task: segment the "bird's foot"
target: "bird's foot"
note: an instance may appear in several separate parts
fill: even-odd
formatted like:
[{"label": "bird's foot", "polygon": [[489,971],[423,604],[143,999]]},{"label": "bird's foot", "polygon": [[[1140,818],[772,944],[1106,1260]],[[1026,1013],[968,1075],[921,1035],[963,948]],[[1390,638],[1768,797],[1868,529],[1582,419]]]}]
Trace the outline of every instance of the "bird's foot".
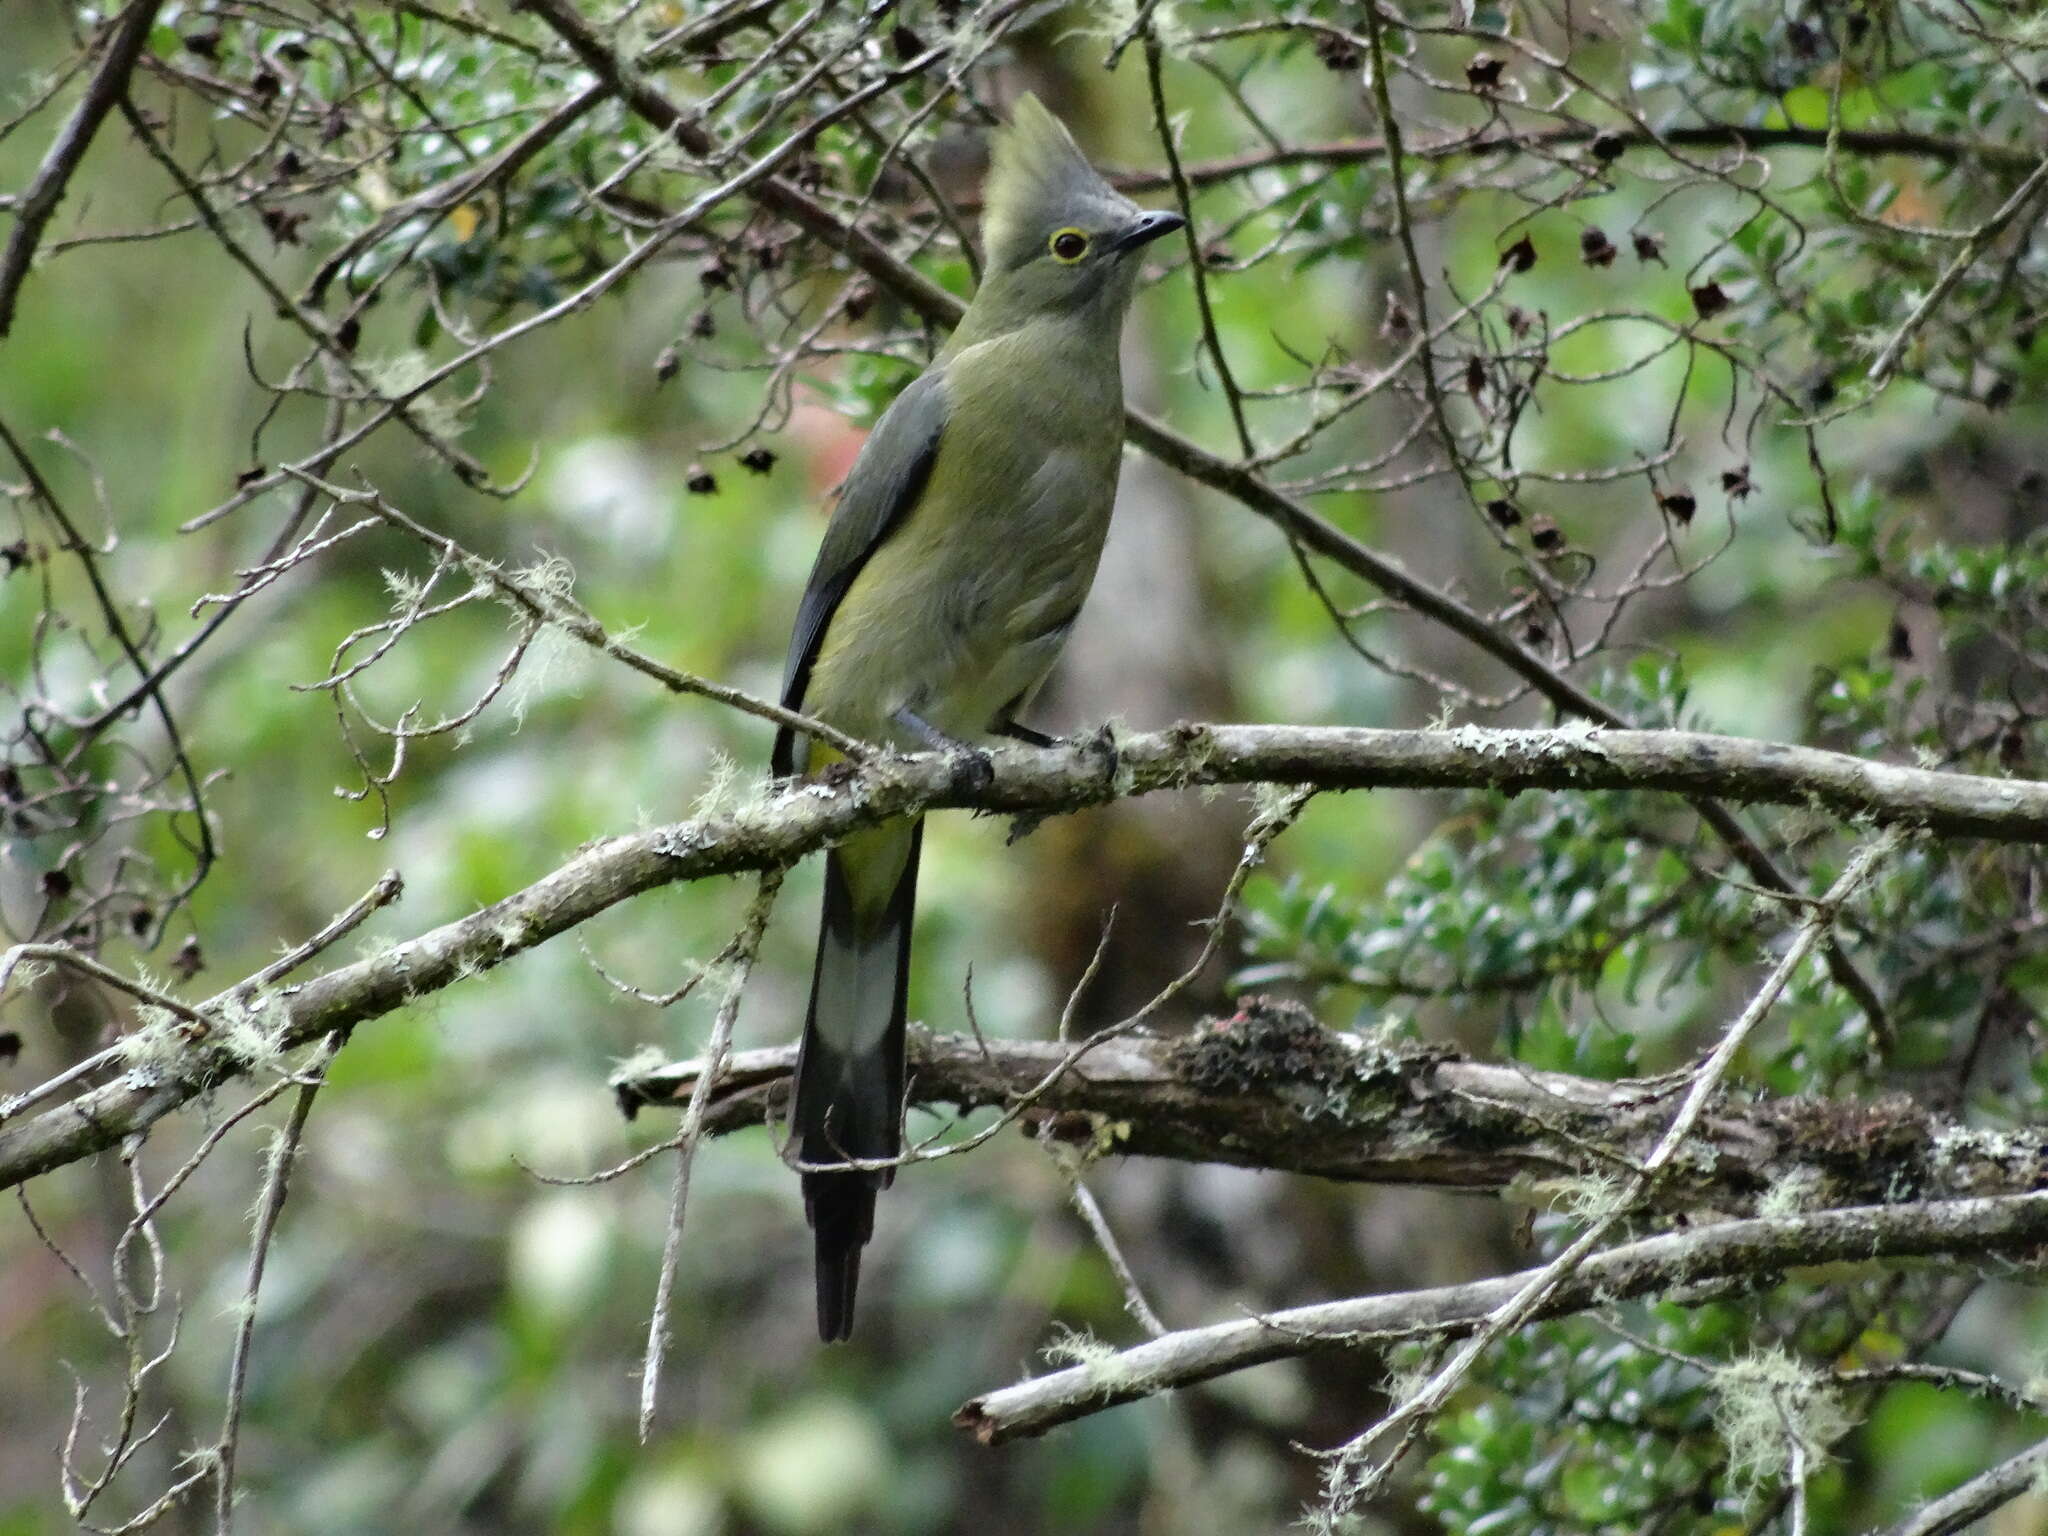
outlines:
[{"label": "bird's foot", "polygon": [[977,795],[986,790],[994,781],[994,763],[989,753],[973,745],[959,744],[949,754],[952,771],[952,788],[956,794]]},{"label": "bird's foot", "polygon": [[1114,784],[1120,769],[1121,762],[1113,725],[1107,721],[1092,731],[1081,731],[1062,739],[1060,743],[1098,760],[1105,780]]},{"label": "bird's foot", "polygon": [[975,796],[994,782],[994,762],[985,750],[942,731],[905,706],[893,711],[892,720],[926,749],[947,753],[952,767],[952,792]]}]

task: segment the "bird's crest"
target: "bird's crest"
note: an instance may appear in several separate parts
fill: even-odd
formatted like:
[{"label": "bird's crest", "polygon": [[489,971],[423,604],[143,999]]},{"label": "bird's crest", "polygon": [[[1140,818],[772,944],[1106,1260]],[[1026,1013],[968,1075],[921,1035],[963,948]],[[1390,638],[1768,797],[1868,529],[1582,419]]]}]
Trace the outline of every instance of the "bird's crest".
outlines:
[{"label": "bird's crest", "polygon": [[1010,269],[1038,256],[1048,235],[1067,224],[1088,225],[1125,201],[1086,161],[1065,126],[1032,94],[1025,93],[1013,106],[1008,125],[996,134],[992,166],[985,189],[983,235],[990,261],[998,269]]}]

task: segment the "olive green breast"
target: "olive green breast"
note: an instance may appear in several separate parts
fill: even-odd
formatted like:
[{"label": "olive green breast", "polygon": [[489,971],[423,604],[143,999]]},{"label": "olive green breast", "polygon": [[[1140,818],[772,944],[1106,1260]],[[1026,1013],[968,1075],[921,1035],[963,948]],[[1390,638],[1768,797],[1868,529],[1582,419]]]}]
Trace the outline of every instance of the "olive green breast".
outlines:
[{"label": "olive green breast", "polygon": [[943,435],[923,494],[850,585],[820,649],[805,706],[853,733],[894,741],[890,713],[905,706],[946,733],[967,737],[985,732],[1001,710],[1044,678],[1093,580],[1112,509],[1122,441],[1121,383],[1113,341],[1051,319],[966,348],[943,363],[948,409]]}]

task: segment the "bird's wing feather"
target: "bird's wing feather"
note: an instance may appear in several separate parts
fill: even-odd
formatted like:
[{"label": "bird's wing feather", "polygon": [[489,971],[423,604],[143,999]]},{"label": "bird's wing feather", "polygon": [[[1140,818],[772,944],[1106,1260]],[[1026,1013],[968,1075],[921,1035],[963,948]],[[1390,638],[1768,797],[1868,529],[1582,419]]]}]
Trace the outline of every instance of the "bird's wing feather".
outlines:
[{"label": "bird's wing feather", "polygon": [[[868,559],[894,531],[921,494],[935,460],[948,409],[941,370],[933,368],[904,389],[879,420],[849,474],[823,540],[796,618],[784,674],[781,702],[785,708],[801,710],[812,667],[838,603]],[[778,730],[772,758],[773,772],[786,777],[797,770],[794,733],[786,726]]]}]

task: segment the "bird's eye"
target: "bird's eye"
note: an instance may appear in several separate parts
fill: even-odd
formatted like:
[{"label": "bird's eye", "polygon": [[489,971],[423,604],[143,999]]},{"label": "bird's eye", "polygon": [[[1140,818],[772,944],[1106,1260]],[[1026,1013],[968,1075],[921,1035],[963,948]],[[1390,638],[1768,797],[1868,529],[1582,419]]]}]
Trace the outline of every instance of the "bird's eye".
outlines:
[{"label": "bird's eye", "polygon": [[1060,230],[1051,237],[1048,248],[1055,259],[1065,263],[1077,263],[1086,253],[1090,245],[1089,237],[1080,230],[1070,228]]}]

